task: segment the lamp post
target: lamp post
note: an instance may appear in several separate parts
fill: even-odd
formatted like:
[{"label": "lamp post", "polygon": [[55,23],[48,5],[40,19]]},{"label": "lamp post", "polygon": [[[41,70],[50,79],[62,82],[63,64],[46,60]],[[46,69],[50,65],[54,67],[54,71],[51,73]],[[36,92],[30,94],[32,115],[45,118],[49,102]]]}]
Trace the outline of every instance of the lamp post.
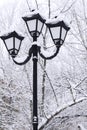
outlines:
[{"label": "lamp post", "polygon": [[[20,35],[15,31],[12,32],[6,35],[1,36],[1,38],[3,41],[10,55],[11,55],[14,62],[19,65],[23,65],[29,61],[32,55],[33,59],[33,130],[38,130],[38,118],[37,101],[37,68],[38,54],[44,59],[48,60],[53,58],[58,54],[59,50],[65,39],[68,31],[70,28],[62,21],[56,21],[56,17],[54,20],[54,22],[50,21],[46,22],[45,21],[41,15],[37,12],[37,13],[33,11],[34,12],[31,12],[29,16],[23,17],[23,19],[25,22],[29,33],[33,39],[33,43],[30,49],[29,50],[28,56],[27,57],[24,61],[20,63],[18,62],[14,59],[17,55],[20,49],[21,43],[24,38],[24,37]],[[48,57],[45,56],[41,51],[41,47],[37,45],[37,39],[40,35],[42,31],[44,24],[46,24],[47,28],[48,28],[52,39],[56,47],[56,50],[54,54]]]}]

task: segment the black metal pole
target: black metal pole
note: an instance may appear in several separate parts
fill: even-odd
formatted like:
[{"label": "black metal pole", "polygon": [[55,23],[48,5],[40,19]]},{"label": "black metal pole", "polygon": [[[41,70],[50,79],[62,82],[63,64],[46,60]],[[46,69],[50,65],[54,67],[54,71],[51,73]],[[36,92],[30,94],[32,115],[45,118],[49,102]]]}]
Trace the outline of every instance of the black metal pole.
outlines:
[{"label": "black metal pole", "polygon": [[[37,105],[37,66],[38,54],[38,50],[37,45],[32,45],[33,55],[33,130],[38,130],[38,118]],[[33,41],[36,41],[37,39],[38,38],[34,36],[33,39]]]}]

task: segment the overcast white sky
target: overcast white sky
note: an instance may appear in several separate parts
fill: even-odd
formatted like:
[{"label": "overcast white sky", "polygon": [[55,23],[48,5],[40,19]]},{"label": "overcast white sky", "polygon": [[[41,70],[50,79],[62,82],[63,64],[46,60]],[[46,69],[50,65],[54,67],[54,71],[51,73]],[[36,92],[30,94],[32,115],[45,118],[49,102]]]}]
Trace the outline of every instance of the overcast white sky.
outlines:
[{"label": "overcast white sky", "polygon": [[12,3],[16,0],[0,0],[0,6],[4,6],[6,4]]},{"label": "overcast white sky", "polygon": [[2,4],[9,2],[7,1],[12,1],[10,0],[0,0],[0,5],[4,5]]}]

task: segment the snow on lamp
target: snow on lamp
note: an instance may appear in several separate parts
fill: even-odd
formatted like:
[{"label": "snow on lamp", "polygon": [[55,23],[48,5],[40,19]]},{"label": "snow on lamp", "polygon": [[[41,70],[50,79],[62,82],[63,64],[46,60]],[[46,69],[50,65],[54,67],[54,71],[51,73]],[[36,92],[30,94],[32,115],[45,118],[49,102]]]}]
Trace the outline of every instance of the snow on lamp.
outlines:
[{"label": "snow on lamp", "polygon": [[67,33],[70,28],[63,22],[65,21],[58,21],[57,19],[57,22],[55,17],[55,20],[51,21],[47,21],[46,24],[49,30],[53,41],[55,45],[60,47],[63,43],[65,40]]},{"label": "snow on lamp", "polygon": [[43,26],[45,22],[45,18],[44,20],[43,18],[38,12],[32,11],[28,16],[24,17],[23,18],[24,22],[25,21],[29,34],[30,32],[31,37],[35,37],[33,36],[39,37],[39,36],[41,33]]},{"label": "snow on lamp", "polygon": [[10,33],[9,33],[6,35],[1,36],[1,38],[3,41],[6,47],[6,48],[11,56],[13,57],[11,58],[15,58],[18,53],[20,49],[21,43],[24,38],[24,37],[20,35],[15,31],[14,31]]}]

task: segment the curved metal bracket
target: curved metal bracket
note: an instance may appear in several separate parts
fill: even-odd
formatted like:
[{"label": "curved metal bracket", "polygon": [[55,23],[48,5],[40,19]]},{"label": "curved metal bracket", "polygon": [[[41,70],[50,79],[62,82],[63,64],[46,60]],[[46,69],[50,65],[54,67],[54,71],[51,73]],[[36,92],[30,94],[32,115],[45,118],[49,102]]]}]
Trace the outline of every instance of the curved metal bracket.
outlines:
[{"label": "curved metal bracket", "polygon": [[[60,48],[61,47],[56,45],[56,49],[55,53],[51,56],[47,57],[43,54],[41,52],[41,47],[40,46],[36,46],[38,47],[37,50],[42,58],[48,60],[52,59],[53,58],[58,54]],[[17,62],[13,57],[13,61],[18,65],[23,65],[27,63],[30,59],[32,55],[34,52],[34,47],[32,46],[29,51],[29,56],[27,56],[27,57],[24,61],[19,63],[20,62]]]},{"label": "curved metal bracket", "polygon": [[44,56],[41,52],[41,48],[39,49],[39,53],[42,58],[48,60],[52,59],[53,58],[58,54],[60,46],[56,46],[56,51],[53,55],[48,57]]},{"label": "curved metal bracket", "polygon": [[24,61],[19,63],[20,62],[17,62],[13,57],[13,61],[18,65],[23,65],[27,63],[30,59],[32,54],[32,46],[29,51],[29,55],[27,57]]},{"label": "curved metal bracket", "polygon": [[14,62],[18,65],[23,65],[27,63],[30,59],[32,57],[29,56],[25,59],[26,60],[20,63],[13,59]]}]

